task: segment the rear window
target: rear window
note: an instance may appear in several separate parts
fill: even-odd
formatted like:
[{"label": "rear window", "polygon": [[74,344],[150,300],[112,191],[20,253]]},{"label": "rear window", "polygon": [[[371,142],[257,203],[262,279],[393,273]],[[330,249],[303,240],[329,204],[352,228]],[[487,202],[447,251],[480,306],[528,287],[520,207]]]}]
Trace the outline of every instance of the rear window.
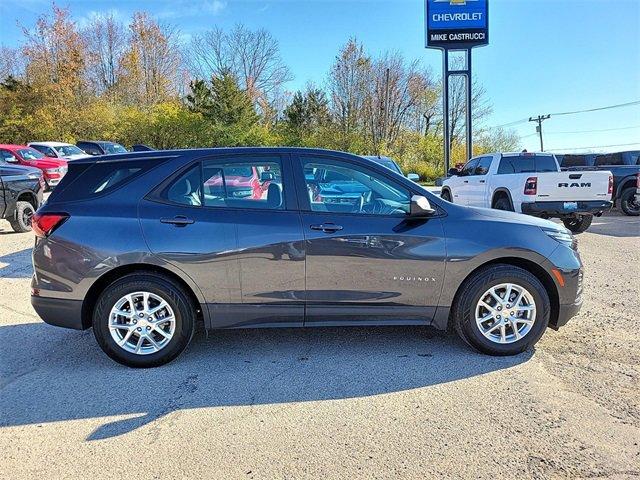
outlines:
[{"label": "rear window", "polygon": [[120,161],[103,163],[83,164],[70,163],[69,171],[58,187],[53,191],[49,200],[62,201],[69,201],[82,200],[106,194],[140,176],[152,168],[160,164],[163,160],[157,159],[144,159],[124,162]]},{"label": "rear window", "polygon": [[540,172],[555,172],[558,170],[555,158],[551,155],[521,155],[517,156],[506,156],[501,159],[497,174],[531,173]]},{"label": "rear window", "polygon": [[581,167],[589,165],[587,164],[588,157],[585,155],[564,155],[562,159],[561,167]]},{"label": "rear window", "polygon": [[624,165],[624,159],[622,153],[611,153],[613,154],[598,155],[595,159],[595,166],[612,165]]}]

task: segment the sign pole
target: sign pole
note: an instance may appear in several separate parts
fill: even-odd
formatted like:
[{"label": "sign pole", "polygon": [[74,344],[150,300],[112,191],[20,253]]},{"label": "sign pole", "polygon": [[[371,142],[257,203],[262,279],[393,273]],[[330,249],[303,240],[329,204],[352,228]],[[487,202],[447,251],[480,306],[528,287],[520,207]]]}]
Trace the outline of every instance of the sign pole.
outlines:
[{"label": "sign pole", "polygon": [[[472,99],[472,48],[481,46],[488,45],[488,19],[489,9],[488,0],[425,0],[425,47],[430,48],[435,48],[443,51],[443,139],[445,174],[446,176],[450,167],[451,155],[450,151],[452,134],[450,126],[449,98],[450,88],[450,75],[456,75],[464,76],[466,81],[466,108],[465,112],[466,134],[466,148],[467,160],[473,156]],[[449,70],[449,50],[454,51],[463,51],[465,55],[465,65],[463,69]]]},{"label": "sign pole", "polygon": [[443,52],[443,138],[444,158],[445,176],[448,172],[450,167],[450,137],[451,137],[449,129],[449,73],[449,52],[446,48]]}]

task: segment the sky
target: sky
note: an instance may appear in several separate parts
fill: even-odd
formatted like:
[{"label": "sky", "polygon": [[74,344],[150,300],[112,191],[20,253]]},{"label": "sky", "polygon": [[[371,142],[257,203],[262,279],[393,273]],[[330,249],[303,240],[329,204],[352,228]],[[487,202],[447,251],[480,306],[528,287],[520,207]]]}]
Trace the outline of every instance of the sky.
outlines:
[{"label": "sky", "polygon": [[[473,50],[473,72],[486,91],[494,112],[484,121],[485,126],[500,126],[542,114],[552,114],[621,104],[640,100],[640,0],[490,0],[489,31],[490,45]],[[158,19],[179,28],[184,43],[192,36],[215,26],[227,29],[240,22],[250,28],[266,28],[279,42],[282,56],[295,78],[286,88],[292,91],[301,88],[309,81],[322,85],[338,50],[351,37],[357,37],[371,55],[396,50],[409,59],[418,59],[439,78],[442,71],[442,52],[424,48],[424,0],[208,0],[148,1],[114,0],[110,1],[58,0],[57,5],[70,7],[74,19],[82,26],[95,13],[111,11],[126,22],[135,10],[146,10]],[[553,116],[543,124],[545,150],[573,152],[640,149],[640,103],[633,106],[574,115]],[[45,0],[0,0],[0,45],[19,46],[22,27],[31,28],[39,15],[50,10],[50,2]],[[523,147],[538,151],[539,141],[533,123],[522,121],[510,126],[521,136]]]}]

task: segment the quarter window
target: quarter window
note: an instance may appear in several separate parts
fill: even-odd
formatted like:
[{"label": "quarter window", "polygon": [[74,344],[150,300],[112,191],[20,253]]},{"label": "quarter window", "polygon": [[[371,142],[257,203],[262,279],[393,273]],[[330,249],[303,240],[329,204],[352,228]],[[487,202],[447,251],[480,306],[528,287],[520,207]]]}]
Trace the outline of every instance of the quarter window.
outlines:
[{"label": "quarter window", "polygon": [[396,184],[385,177],[363,167],[326,159],[308,158],[303,164],[306,187],[309,198],[311,211],[318,212],[349,213],[379,215],[405,215],[409,213],[410,207],[410,191]]}]

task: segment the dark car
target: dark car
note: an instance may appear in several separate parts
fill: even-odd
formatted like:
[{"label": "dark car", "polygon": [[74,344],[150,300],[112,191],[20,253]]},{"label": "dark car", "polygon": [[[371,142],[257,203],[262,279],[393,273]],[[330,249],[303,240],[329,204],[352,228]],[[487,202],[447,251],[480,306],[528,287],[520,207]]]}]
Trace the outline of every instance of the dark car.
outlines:
[{"label": "dark car", "polygon": [[[391,170],[354,155],[323,150],[287,148],[233,148],[143,152],[72,162],[67,176],[34,217],[35,244],[33,254],[32,306],[47,323],[80,330],[92,327],[100,347],[114,360],[135,367],[157,366],[173,359],[187,346],[199,321],[208,329],[224,328],[374,325],[426,325],[455,329],[468,344],[487,354],[514,355],[534,345],[548,327],[559,328],[581,308],[582,266],[571,232],[549,221],[508,212],[466,207],[448,203]],[[360,185],[359,201],[346,208],[312,194],[315,171],[339,173],[345,181]],[[234,197],[226,190],[227,173],[238,168],[256,168],[269,174],[270,182],[265,197]]]},{"label": "dark car", "polygon": [[42,202],[45,182],[41,171],[37,168],[14,165],[0,161],[0,218],[7,220],[14,231],[20,233],[30,231],[32,216]]},{"label": "dark car", "polygon": [[88,154],[93,156],[113,154],[127,153],[127,149],[123,146],[117,143],[108,141],[89,141],[84,140],[76,142],[76,146],[78,147]]},{"label": "dark car", "polygon": [[612,198],[625,214],[631,216],[640,216],[640,150],[600,154],[570,154],[557,156],[563,170],[581,170],[585,171],[596,170],[610,171],[613,176],[613,193]]}]

